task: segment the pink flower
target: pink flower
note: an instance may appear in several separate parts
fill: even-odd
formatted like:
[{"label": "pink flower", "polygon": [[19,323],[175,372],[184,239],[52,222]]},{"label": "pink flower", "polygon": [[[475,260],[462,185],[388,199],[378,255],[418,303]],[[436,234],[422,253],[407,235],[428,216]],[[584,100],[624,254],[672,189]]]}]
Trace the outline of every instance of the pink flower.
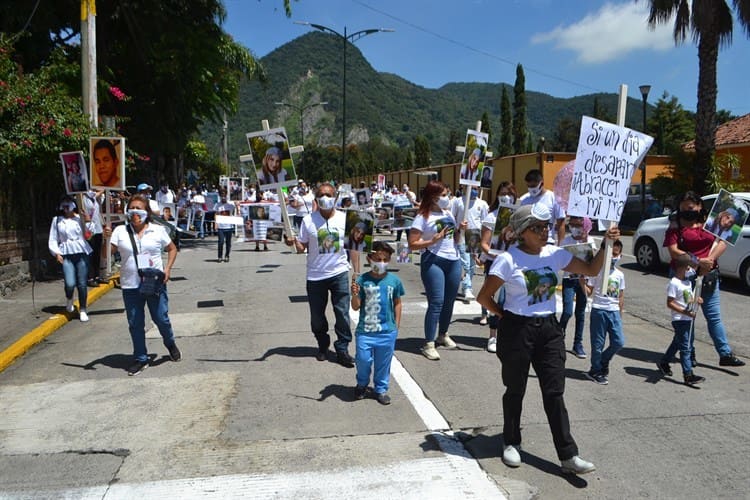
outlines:
[{"label": "pink flower", "polygon": [[120,89],[118,87],[110,86],[109,89],[110,94],[118,100],[121,101],[125,101],[127,98],[126,94]]},{"label": "pink flower", "polygon": [[72,136],[72,132],[68,127],[64,128],[63,133],[64,136],[68,137]]}]

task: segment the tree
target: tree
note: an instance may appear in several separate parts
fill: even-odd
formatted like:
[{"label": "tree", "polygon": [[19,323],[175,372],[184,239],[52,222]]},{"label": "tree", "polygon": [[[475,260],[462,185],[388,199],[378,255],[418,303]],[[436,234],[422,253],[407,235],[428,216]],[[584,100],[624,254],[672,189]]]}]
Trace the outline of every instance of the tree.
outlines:
[{"label": "tree", "polygon": [[655,135],[656,150],[660,154],[671,154],[685,143],[692,139],[695,127],[695,121],[691,113],[683,108],[676,97],[664,92],[655,105],[647,124],[648,131],[658,131]]},{"label": "tree", "polygon": [[481,129],[480,131],[488,134],[488,136],[491,136],[491,129],[489,116],[487,111],[485,111],[482,116],[481,121]]},{"label": "tree", "polygon": [[501,133],[498,153],[500,157],[507,156],[513,154],[512,141],[512,121],[510,100],[507,90],[507,85],[502,85],[501,110]]},{"label": "tree", "polygon": [[522,65],[518,64],[516,70],[516,78],[514,88],[513,117],[513,149],[516,154],[526,151],[526,143],[528,134],[526,116],[527,106],[525,92],[525,78]]},{"label": "tree", "polygon": [[564,152],[575,152],[577,148],[580,132],[580,123],[575,122],[566,116],[558,122],[557,129],[555,133],[551,147],[553,151]]},{"label": "tree", "polygon": [[414,163],[417,168],[431,166],[431,154],[429,142],[425,136],[421,135],[414,138]]},{"label": "tree", "polygon": [[[715,150],[717,78],[717,65],[719,49],[731,43],[734,23],[731,7],[723,0],[674,0],[670,1],[656,0],[649,0],[650,8],[648,24],[652,29],[661,24],[669,23],[674,15],[674,39],[677,45],[683,43],[690,31],[693,41],[697,44],[699,66],[695,131],[695,173],[693,189],[703,193],[707,187],[707,181]],[[744,29],[746,35],[750,36],[750,0],[732,0],[740,24]]]},{"label": "tree", "polygon": [[457,163],[461,161],[462,155],[455,149],[459,144],[459,135],[456,131],[452,130],[450,132],[447,149],[443,160],[445,164]]}]

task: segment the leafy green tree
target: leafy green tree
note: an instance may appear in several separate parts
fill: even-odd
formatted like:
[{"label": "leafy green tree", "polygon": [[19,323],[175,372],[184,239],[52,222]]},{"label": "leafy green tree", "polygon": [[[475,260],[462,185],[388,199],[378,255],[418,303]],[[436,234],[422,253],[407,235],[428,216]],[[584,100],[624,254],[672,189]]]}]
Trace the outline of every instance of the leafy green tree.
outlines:
[{"label": "leafy green tree", "polygon": [[450,132],[447,149],[443,160],[445,164],[457,163],[461,161],[462,155],[455,149],[460,143],[459,134],[455,130],[451,130]]},{"label": "leafy green tree", "polygon": [[523,152],[528,149],[526,146],[527,137],[528,133],[526,117],[527,109],[525,90],[525,77],[522,65],[518,64],[516,70],[516,78],[514,88],[513,115],[513,149],[516,154]]},{"label": "leafy green tree", "polygon": [[414,138],[414,160],[416,168],[431,166],[431,151],[429,142],[425,136],[421,135]]},{"label": "leafy green tree", "polygon": [[499,148],[499,156],[501,157],[513,154],[512,135],[512,117],[510,100],[506,85],[502,85],[501,110],[501,132]]},{"label": "leafy green tree", "polygon": [[647,128],[653,134],[656,130],[655,139],[656,150],[660,154],[670,154],[692,139],[695,127],[694,117],[689,111],[685,110],[676,97],[665,92],[656,103],[647,123]]},{"label": "leafy green tree", "polygon": [[[651,28],[674,21],[674,39],[677,44],[685,42],[689,31],[698,48],[699,73],[698,78],[695,135],[695,173],[693,189],[700,193],[705,191],[715,150],[717,78],[717,66],[719,49],[731,43],[734,22],[731,8],[725,0],[675,0],[671,1],[649,0],[650,8],[648,24]],[[750,0],[733,0],[734,9],[737,15],[737,19],[747,35],[750,35]]]},{"label": "leafy green tree", "polygon": [[717,126],[737,118],[737,116],[733,115],[729,110],[721,109],[722,110],[717,110],[716,115],[716,122]]},{"label": "leafy green tree", "polygon": [[564,152],[575,152],[577,148],[580,132],[580,122],[577,123],[567,117],[566,117],[558,121],[557,128],[551,146],[553,151]]},{"label": "leafy green tree", "polygon": [[403,168],[406,170],[410,170],[414,168],[415,166],[414,154],[412,152],[409,148],[405,148],[403,164]]},{"label": "leafy green tree", "polygon": [[485,111],[482,116],[481,121],[481,130],[479,131],[486,133],[490,136],[491,136],[491,129],[489,115],[487,111]]}]

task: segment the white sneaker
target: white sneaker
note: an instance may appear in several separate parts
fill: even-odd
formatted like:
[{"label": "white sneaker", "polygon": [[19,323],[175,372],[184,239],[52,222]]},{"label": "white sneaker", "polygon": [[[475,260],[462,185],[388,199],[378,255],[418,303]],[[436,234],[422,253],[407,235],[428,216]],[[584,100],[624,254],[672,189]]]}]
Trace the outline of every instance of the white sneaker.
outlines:
[{"label": "white sneaker", "polygon": [[439,360],[440,356],[438,352],[435,347],[435,342],[426,342],[424,346],[422,347],[421,352],[427,359],[432,360]]},{"label": "white sneaker", "polygon": [[482,316],[479,322],[480,325],[484,325],[483,326],[488,324],[488,320],[487,316]]},{"label": "white sneaker", "polygon": [[575,456],[569,459],[561,461],[562,472],[570,474],[583,474],[591,472],[597,470],[594,464],[590,462],[586,461],[582,459],[578,456]]},{"label": "white sneaker", "polygon": [[436,339],[435,344],[443,346],[447,348],[455,348],[456,344],[448,334],[440,334]]},{"label": "white sneaker", "polygon": [[497,338],[495,337],[490,337],[489,339],[488,337],[487,347],[487,351],[491,353],[496,353],[497,348],[496,346],[497,342]]},{"label": "white sneaker", "polygon": [[475,297],[473,294],[471,289],[466,289],[464,295],[464,303],[469,304],[471,301],[475,299]]},{"label": "white sneaker", "polygon": [[86,311],[85,310],[81,310],[79,313],[79,318],[81,322],[88,322],[89,320],[89,316],[88,316]]},{"label": "white sneaker", "polygon": [[521,464],[521,459],[520,454],[516,446],[510,445],[506,445],[503,450],[502,460],[507,466],[512,467],[519,467]]},{"label": "white sneaker", "polygon": [[66,311],[69,312],[73,312],[74,310],[74,299],[70,298],[72,299],[68,299],[66,305]]}]

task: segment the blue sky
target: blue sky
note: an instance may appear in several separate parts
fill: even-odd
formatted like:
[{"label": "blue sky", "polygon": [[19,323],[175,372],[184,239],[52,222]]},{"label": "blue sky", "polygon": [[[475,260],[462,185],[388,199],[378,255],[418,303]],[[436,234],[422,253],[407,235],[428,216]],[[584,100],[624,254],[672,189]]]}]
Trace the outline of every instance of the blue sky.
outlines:
[{"label": "blue sky", "polygon": [[[685,108],[695,111],[698,67],[697,48],[691,42],[676,47],[672,38],[672,24],[650,32],[646,25],[647,0],[615,0],[608,2],[584,0],[301,0],[292,2],[292,18],[285,17],[282,0],[224,0],[228,14],[224,29],[259,57],[310,31],[311,27],[298,25],[292,21],[304,21],[324,25],[343,33],[345,26],[348,33],[371,28],[391,28],[394,33],[377,33],[361,39],[355,43],[375,70],[396,74],[416,84],[429,88],[437,88],[449,82],[514,82],[516,64],[521,63],[525,69],[526,89],[550,94],[557,97],[568,97],[596,92],[617,92],[621,83],[628,84],[628,96],[640,99],[639,85],[650,84],[649,102],[653,103],[665,92],[675,96]],[[739,115],[750,113],[748,86],[750,79],[750,40],[739,26],[735,25],[732,45],[719,53],[717,107]]]}]

